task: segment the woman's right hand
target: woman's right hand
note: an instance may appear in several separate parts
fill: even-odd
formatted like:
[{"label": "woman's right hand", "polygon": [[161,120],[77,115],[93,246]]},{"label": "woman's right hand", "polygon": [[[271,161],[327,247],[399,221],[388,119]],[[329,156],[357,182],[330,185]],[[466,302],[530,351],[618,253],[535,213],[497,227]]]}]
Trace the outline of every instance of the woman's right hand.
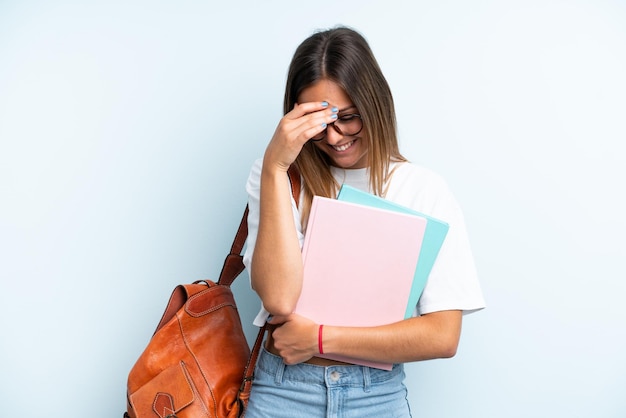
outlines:
[{"label": "woman's right hand", "polygon": [[294,108],[281,119],[270,142],[267,147],[264,158],[264,168],[266,169],[271,167],[286,172],[291,164],[295,161],[305,143],[313,137],[326,129],[327,125],[333,122],[337,119],[337,108],[329,106],[328,102],[318,102],[316,103],[309,103],[295,104]]}]

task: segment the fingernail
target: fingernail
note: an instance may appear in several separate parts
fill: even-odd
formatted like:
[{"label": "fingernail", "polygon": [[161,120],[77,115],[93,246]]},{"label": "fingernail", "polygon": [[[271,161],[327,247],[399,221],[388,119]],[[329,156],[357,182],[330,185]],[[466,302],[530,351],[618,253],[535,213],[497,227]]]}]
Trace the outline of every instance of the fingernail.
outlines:
[{"label": "fingernail", "polygon": [[338,115],[337,117],[337,114],[332,114],[331,117],[333,119],[337,119]]},{"label": "fingernail", "polygon": [[324,107],[327,107],[328,106],[328,102],[324,101],[320,104]]},{"label": "fingernail", "polygon": [[321,124],[322,128],[326,128],[327,126],[327,124],[325,123],[323,123]]},{"label": "fingernail", "polygon": [[333,107],[331,110],[333,111],[331,112],[337,113],[338,112],[338,108],[337,107]]}]

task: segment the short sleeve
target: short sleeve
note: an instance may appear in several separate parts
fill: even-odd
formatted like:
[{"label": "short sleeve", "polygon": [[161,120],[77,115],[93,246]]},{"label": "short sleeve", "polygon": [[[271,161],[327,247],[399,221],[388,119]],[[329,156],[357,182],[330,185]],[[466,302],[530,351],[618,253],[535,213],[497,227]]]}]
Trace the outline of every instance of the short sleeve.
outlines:
[{"label": "short sleeve", "polygon": [[387,198],[449,224],[449,229],[416,308],[416,313],[420,315],[443,310],[462,310],[464,315],[484,308],[485,304],[479,282],[461,208],[443,178],[430,170],[408,163],[403,163],[398,167],[391,180]]}]

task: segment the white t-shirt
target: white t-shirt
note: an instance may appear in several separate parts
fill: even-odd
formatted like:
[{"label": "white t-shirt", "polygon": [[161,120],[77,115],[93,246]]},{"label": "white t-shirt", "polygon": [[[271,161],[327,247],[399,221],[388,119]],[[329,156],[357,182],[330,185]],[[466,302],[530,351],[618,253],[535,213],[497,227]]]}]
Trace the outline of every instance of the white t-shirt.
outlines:
[{"label": "white t-shirt", "polygon": [[[462,310],[464,314],[474,312],[486,307],[479,284],[462,213],[458,204],[444,180],[437,174],[427,169],[411,163],[393,163],[391,168],[394,172],[387,186],[386,199],[433,217],[448,223],[450,228],[429,276],[427,283],[416,307],[414,315],[420,315],[443,310]],[[249,269],[257,236],[259,222],[261,159],[255,162],[251,170],[246,187],[249,197],[248,235],[246,250],[244,254],[244,263]],[[332,167],[332,173],[339,184],[346,184],[369,193],[369,177],[367,169],[358,169],[348,170]],[[301,247],[304,240],[300,216],[295,202],[292,197],[292,211]],[[269,314],[263,307],[253,323],[261,327]]]}]

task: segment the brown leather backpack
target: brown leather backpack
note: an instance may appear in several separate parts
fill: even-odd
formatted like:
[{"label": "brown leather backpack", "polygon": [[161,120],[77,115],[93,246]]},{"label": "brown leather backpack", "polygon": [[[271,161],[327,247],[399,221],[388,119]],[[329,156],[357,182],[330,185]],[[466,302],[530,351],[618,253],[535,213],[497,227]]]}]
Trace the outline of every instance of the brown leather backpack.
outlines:
[{"label": "brown leather backpack", "polygon": [[[262,327],[251,352],[247,343],[230,285],[244,269],[241,252],[247,236],[247,217],[248,211],[247,206],[230,251],[227,256],[217,283],[207,280],[177,286],[172,293],[164,313],[149,343],[129,373],[127,385],[127,410],[123,417],[132,418],[227,418],[243,416],[250,392],[255,364],[267,326]],[[293,196],[299,197],[300,175],[293,168],[290,172]]]}]

